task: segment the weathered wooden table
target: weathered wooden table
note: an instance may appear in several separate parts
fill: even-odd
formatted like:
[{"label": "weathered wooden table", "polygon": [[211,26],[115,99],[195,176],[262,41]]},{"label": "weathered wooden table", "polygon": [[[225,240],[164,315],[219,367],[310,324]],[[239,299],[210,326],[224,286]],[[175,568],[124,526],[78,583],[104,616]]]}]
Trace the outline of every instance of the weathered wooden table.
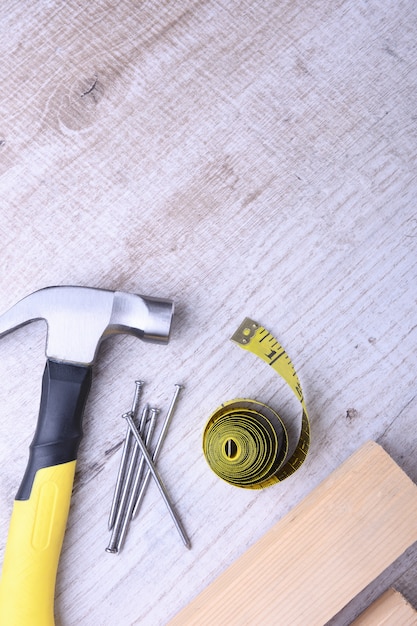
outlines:
[{"label": "weathered wooden table", "polygon": [[[131,291],[175,299],[176,312],[171,341],[167,347],[145,345],[130,337],[109,339],[102,347],[85,416],[85,430],[57,585],[57,625],[163,625],[367,439],[377,439],[410,476],[417,481],[415,412],[417,260],[416,171],[416,5],[412,0],[243,2],[227,1],[63,2],[25,3],[6,0],[1,11],[0,220],[1,243],[0,310],[4,310],[26,294],[47,285],[76,284]],[[266,326],[287,349],[299,373],[312,419],[312,447],[305,465],[288,481],[260,492],[235,489],[219,480],[208,468],[201,450],[203,428],[211,412],[224,400],[245,396],[269,403],[297,428],[300,413],[273,372],[228,341],[246,315]],[[141,517],[131,527],[125,549],[117,556],[107,554],[107,519],[125,426],[119,416],[129,408],[136,378],[146,380],[145,398],[165,410],[177,382],[185,385],[158,467],[192,540],[192,551],[185,550],[154,484],[149,487]],[[44,360],[45,326],[39,321],[1,339],[0,508],[0,555],[2,559],[13,500],[23,473],[36,419]],[[413,549],[338,619],[344,625],[392,582],[417,607],[417,548]]]}]

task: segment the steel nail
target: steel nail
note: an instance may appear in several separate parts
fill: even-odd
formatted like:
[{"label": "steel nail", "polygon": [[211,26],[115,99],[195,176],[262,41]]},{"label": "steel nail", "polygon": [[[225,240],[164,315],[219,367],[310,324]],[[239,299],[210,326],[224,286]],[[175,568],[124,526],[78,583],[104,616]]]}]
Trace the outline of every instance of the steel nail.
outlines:
[{"label": "steel nail", "polygon": [[134,418],[136,416],[137,408],[138,408],[139,400],[142,388],[144,384],[144,381],[140,380],[136,380],[135,383],[135,390],[133,399],[132,404],[131,412]]},{"label": "steel nail", "polygon": [[[108,525],[109,530],[112,530],[116,518],[118,505],[120,500],[120,496],[125,475],[131,443],[131,432],[129,427],[127,427],[126,433],[123,445],[122,454],[117,477],[109,516]],[[134,397],[132,403],[132,413],[135,414],[136,412],[142,388],[144,383],[139,380],[135,380],[135,388]]]},{"label": "steel nail", "polygon": [[[117,553],[118,538],[125,514],[133,477],[140,449],[135,441],[128,462],[128,466],[120,489],[121,493],[116,512],[115,519],[109,544],[105,551],[111,553]],[[146,421],[149,409],[149,405],[145,405],[140,421],[142,428]],[[125,417],[128,415],[131,422],[134,426],[133,418],[133,414],[130,412],[122,416]],[[130,424],[129,425],[130,431],[132,431]]]},{"label": "steel nail", "polygon": [[176,513],[165,486],[155,466],[143,440],[134,423],[130,413],[123,414],[123,416],[127,421],[138,444],[141,450],[146,462],[162,496],[170,514],[181,537],[185,546],[189,549],[191,548],[191,544],[182,525],[181,521],[178,517]]},{"label": "steel nail", "polygon": [[[136,500],[143,472],[143,468],[145,460],[142,454],[140,458],[128,503],[127,504],[125,514],[121,526],[116,547],[119,552],[122,548],[125,540],[132,515],[132,511]],[[160,409],[152,408],[150,410],[150,419],[148,428],[144,434],[145,440],[145,444],[148,449],[153,435],[156,423],[156,419]]]},{"label": "steel nail", "polygon": [[[182,384],[175,384],[175,390],[169,407],[152,456],[152,460],[156,462],[159,456],[163,444],[167,434],[168,428],[172,419],[180,391],[184,388]],[[136,517],[142,503],[146,489],[150,479],[150,469],[148,469],[145,474],[132,514],[132,519]]]}]

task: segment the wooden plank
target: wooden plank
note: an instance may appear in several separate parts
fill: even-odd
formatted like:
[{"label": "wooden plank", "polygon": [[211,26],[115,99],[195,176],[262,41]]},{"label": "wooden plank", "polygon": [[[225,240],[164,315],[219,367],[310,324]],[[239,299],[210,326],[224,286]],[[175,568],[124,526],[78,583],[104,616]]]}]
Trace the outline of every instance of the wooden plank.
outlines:
[{"label": "wooden plank", "polygon": [[326,626],[346,626],[346,624],[350,624],[383,594],[388,588],[394,588],[399,592],[407,597],[413,606],[417,606],[416,586],[417,578],[417,568],[415,564],[417,561],[417,542],[415,542],[397,559],[368,585],[339,612],[333,618],[327,622]]},{"label": "wooden plank", "polygon": [[351,626],[417,626],[417,613],[414,609],[399,592],[393,589],[389,589],[383,594],[377,600],[352,623]]},{"label": "wooden plank", "polygon": [[369,441],[335,471],[170,622],[170,626],[181,625],[226,623],[230,625],[279,622],[285,624],[322,624],[327,621],[399,556],[417,539],[417,487],[380,446]]}]

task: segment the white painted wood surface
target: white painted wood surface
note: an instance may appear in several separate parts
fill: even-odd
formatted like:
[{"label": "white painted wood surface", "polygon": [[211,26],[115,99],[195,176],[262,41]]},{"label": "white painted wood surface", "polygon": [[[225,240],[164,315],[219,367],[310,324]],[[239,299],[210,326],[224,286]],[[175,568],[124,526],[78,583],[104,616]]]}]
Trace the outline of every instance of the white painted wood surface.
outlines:
[{"label": "white painted wood surface", "polygon": [[[71,2],[24,3],[5,0],[0,17],[0,195],[2,258],[0,309],[4,310],[25,294],[50,284],[74,284],[128,290],[175,299],[176,313],[171,343],[166,347],[149,346],[131,338],[113,338],[103,345],[85,415],[85,429],[57,589],[57,626],[163,625],[362,443],[373,437],[416,480],[416,241],[416,6],[413,0],[241,2],[219,1]],[[209,471],[201,452],[202,430],[211,412],[223,401],[244,395],[270,403],[295,425],[299,409],[273,372],[228,341],[245,315],[266,326],[287,349],[299,373],[312,418],[312,448],[305,466],[285,483],[258,493],[230,488]],[[186,386],[161,458],[159,468],[194,543],[191,551],[184,550],[155,486],[149,489],[142,517],[132,526],[124,552],[118,556],[106,555],[108,511],[119,459],[116,449],[126,428],[118,416],[130,406],[135,377],[148,381],[145,398],[166,408],[176,381]],[[0,554],[2,558],[13,499],[23,473],[36,419],[44,360],[45,326],[40,321],[1,339],[0,506]],[[404,595],[417,607],[417,587],[408,578]]]}]

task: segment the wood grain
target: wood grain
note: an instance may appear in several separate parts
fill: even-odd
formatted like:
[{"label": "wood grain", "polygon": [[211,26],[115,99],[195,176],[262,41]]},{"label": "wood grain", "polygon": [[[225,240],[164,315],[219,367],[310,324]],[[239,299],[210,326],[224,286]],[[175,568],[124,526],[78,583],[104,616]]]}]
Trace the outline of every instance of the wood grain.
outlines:
[{"label": "wood grain", "polygon": [[408,549],[376,578],[361,592],[331,619],[327,622],[326,626],[341,626],[352,621],[363,613],[372,604],[378,600],[385,590],[391,587],[395,588],[401,587],[403,595],[407,598],[412,597],[416,572],[417,542],[416,542]]},{"label": "wood grain", "polygon": [[[4,0],[0,16],[0,312],[34,289],[56,284],[91,285],[171,298],[177,303],[172,338],[167,347],[149,346],[126,336],[109,339],[101,348],[87,407],[71,511],[57,586],[57,625],[162,626],[262,536],[367,439],[377,440],[417,482],[415,413],[417,237],[416,201],[417,4],[412,0],[254,0],[165,0],[27,3]],[[268,328],[284,346],[298,371],[312,420],[312,447],[304,467],[288,481],[259,493],[247,493],[222,484],[207,468],[200,443],[207,418],[223,401],[246,396],[269,404],[282,415],[294,435],[299,427],[299,409],[278,379],[228,340],[246,315]],[[150,486],[141,515],[131,528],[122,555],[106,555],[108,514],[125,428],[119,416],[130,407],[136,377],[146,380],[145,399],[166,409],[177,381],[186,385],[160,459],[159,470],[193,543],[191,552],[184,550],[154,485]],[[45,325],[39,321],[1,340],[0,501],[0,558],[1,562],[13,500],[23,473],[36,420],[44,361]],[[397,587],[417,607],[416,559],[411,557]],[[354,606],[344,623],[358,615]],[[385,579],[377,596],[393,581]]]},{"label": "wood grain", "polygon": [[170,626],[207,625],[218,623],[239,624],[271,623],[320,625],[325,623],[410,546],[417,538],[417,530],[414,522],[417,512],[417,487],[379,446],[371,442],[363,447],[350,458],[232,565],[170,622]]},{"label": "wood grain", "polygon": [[393,589],[389,589],[377,600],[361,615],[352,623],[352,626],[397,626],[401,623],[401,626],[415,626],[417,623],[417,613],[401,594]]}]

